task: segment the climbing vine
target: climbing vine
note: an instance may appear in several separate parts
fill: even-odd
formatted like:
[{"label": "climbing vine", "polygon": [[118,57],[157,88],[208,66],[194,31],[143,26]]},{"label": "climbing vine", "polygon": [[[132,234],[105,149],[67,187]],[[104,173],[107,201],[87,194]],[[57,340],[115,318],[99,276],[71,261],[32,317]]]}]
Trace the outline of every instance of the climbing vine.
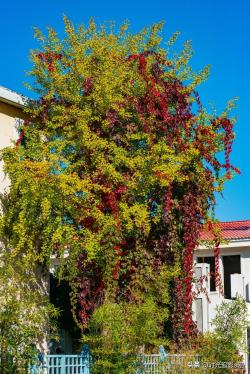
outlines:
[{"label": "climbing vine", "polygon": [[[11,181],[8,209],[3,217],[2,231],[8,232],[15,256],[23,254],[24,261],[50,266],[52,257],[56,258],[58,265],[58,276],[69,281],[72,289],[71,300],[76,321],[83,330],[88,326],[92,316],[102,305],[143,305],[148,300],[164,311],[158,336],[164,336],[167,318],[171,321],[173,339],[180,345],[196,332],[192,317],[193,252],[198,243],[200,230],[203,224],[212,221],[211,213],[215,204],[215,192],[222,191],[224,182],[239,171],[230,164],[230,155],[234,138],[233,121],[228,117],[232,102],[221,115],[210,115],[202,105],[196,87],[208,77],[208,67],[196,75],[189,66],[192,50],[189,43],[185,43],[183,51],[178,55],[173,55],[171,51],[178,34],[169,39],[167,50],[161,48],[161,23],[133,35],[129,33],[125,23],[117,32],[112,28],[98,27],[91,20],[88,27],[80,26],[77,30],[65,17],[66,37],[61,41],[53,29],[49,29],[47,38],[37,29],[36,36],[41,43],[41,49],[32,52],[33,68],[30,74],[33,78],[33,89],[40,95],[37,100],[31,101],[26,111],[28,118],[20,128],[20,135],[15,148],[6,148],[3,153],[5,169]],[[225,153],[222,161],[221,152]]]}]

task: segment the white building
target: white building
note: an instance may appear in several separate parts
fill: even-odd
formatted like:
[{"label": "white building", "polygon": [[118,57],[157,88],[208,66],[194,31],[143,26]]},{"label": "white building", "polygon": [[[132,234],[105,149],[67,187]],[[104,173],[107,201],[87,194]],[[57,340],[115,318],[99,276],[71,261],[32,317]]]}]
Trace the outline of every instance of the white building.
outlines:
[{"label": "white building", "polygon": [[[197,278],[204,276],[207,280],[205,286],[209,294],[201,293],[195,301],[193,306],[194,318],[197,322],[199,331],[205,332],[212,329],[211,322],[215,315],[215,307],[225,301],[230,302],[235,298],[237,294],[243,297],[247,302],[249,318],[249,327],[246,332],[246,337],[248,340],[248,347],[250,347],[250,220],[242,220],[244,221],[222,222],[218,224],[221,231],[222,238],[228,243],[219,246],[220,251],[219,260],[219,270],[224,292],[223,296],[218,288],[216,288],[214,276],[211,276],[210,273],[214,274],[215,266],[215,261],[213,249],[201,244],[195,252],[194,257],[195,267],[195,271]],[[213,239],[211,234],[204,230],[201,234],[201,239],[205,241]],[[244,357],[246,365],[248,364],[248,358],[245,352]]]}]

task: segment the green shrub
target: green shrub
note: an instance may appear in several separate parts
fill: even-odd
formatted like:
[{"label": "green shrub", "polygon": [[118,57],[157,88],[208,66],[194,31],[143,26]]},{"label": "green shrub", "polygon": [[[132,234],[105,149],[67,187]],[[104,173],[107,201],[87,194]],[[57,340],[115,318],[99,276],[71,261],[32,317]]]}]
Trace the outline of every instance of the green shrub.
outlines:
[{"label": "green shrub", "polygon": [[94,363],[93,367],[94,373],[135,373],[135,366],[138,362],[137,355],[141,353],[151,352],[162,343],[167,343],[167,341],[158,337],[163,334],[163,329],[164,321],[167,317],[167,313],[157,306],[153,299],[148,298],[143,304],[138,305],[125,303],[121,304],[115,303],[105,303],[95,311],[90,322],[89,329],[89,334],[84,336],[83,340],[90,345],[91,352],[94,358]]},{"label": "green shrub", "polygon": [[[198,340],[200,348],[198,350],[202,357],[202,362],[217,363],[239,363],[243,361],[243,359],[239,352],[246,352],[246,339],[247,317],[247,306],[245,300],[238,296],[235,300],[222,302],[216,309],[216,316],[212,321],[213,331],[207,333],[202,336],[200,336]],[[231,372],[231,369],[225,368],[221,368],[221,373],[226,373]]]},{"label": "green shrub", "polygon": [[[14,268],[9,264],[5,264],[1,260],[0,269],[0,372],[3,374],[24,373],[28,365],[37,354],[37,347],[41,346],[48,337],[51,330],[52,324],[49,328],[49,316],[53,318],[57,316],[58,312],[53,306],[49,304],[47,298],[39,292],[32,278],[24,278],[24,271],[21,276],[18,270],[18,265]],[[25,272],[29,273],[30,269]]]}]

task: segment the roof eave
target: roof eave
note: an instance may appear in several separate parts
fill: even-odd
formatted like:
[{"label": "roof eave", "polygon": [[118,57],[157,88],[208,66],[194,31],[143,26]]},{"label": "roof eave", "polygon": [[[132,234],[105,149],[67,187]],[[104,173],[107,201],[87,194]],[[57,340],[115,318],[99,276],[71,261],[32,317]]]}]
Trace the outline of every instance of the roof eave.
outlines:
[{"label": "roof eave", "polygon": [[4,87],[0,86],[0,101],[7,104],[15,107],[21,109],[23,109],[27,103],[28,99],[25,97],[19,94]]},{"label": "roof eave", "polygon": [[[220,248],[224,248],[241,247],[249,247],[250,245],[250,238],[238,238],[236,239],[226,239],[227,243],[221,244],[219,246]],[[208,250],[212,248],[209,248],[209,245],[206,245],[201,242],[196,249],[197,250]]]},{"label": "roof eave", "polygon": [[20,103],[5,99],[5,98],[0,97],[0,101],[7,104],[15,107],[21,109],[23,109],[25,105]]}]

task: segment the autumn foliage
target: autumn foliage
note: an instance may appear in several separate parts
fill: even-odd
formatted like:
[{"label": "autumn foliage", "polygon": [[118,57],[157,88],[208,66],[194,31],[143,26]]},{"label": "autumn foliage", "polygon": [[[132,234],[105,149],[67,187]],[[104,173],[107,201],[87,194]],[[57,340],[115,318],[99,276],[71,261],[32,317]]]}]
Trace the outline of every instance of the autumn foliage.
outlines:
[{"label": "autumn foliage", "polygon": [[107,303],[142,305],[149,299],[161,310],[170,310],[161,322],[162,328],[158,335],[163,336],[169,333],[166,329],[166,321],[171,320],[172,337],[180,345],[196,332],[192,318],[193,251],[198,244],[200,230],[203,224],[212,222],[211,213],[215,204],[215,192],[222,192],[224,181],[239,171],[230,164],[230,155],[234,137],[232,120],[228,117],[228,109],[220,115],[210,115],[201,104],[196,88],[207,76],[208,68],[195,75],[188,64],[191,54],[190,44],[186,43],[180,55],[171,55],[171,49],[177,34],[168,41],[168,49],[161,48],[160,24],[134,35],[128,33],[126,24],[115,33],[113,29],[98,28],[92,21],[86,29],[82,25],[77,31],[66,18],[66,39],[60,41],[55,31],[50,29],[48,39],[37,31],[43,49],[32,53],[34,88],[40,97],[27,107],[28,118],[20,129],[20,136],[15,149],[8,148],[4,152],[5,169],[12,182],[9,198],[10,207],[3,219],[3,230],[12,229],[11,242],[16,253],[23,253],[24,260],[49,266],[52,255],[59,261],[58,276],[69,281],[72,288],[72,307],[79,325],[85,330],[95,310]]}]

